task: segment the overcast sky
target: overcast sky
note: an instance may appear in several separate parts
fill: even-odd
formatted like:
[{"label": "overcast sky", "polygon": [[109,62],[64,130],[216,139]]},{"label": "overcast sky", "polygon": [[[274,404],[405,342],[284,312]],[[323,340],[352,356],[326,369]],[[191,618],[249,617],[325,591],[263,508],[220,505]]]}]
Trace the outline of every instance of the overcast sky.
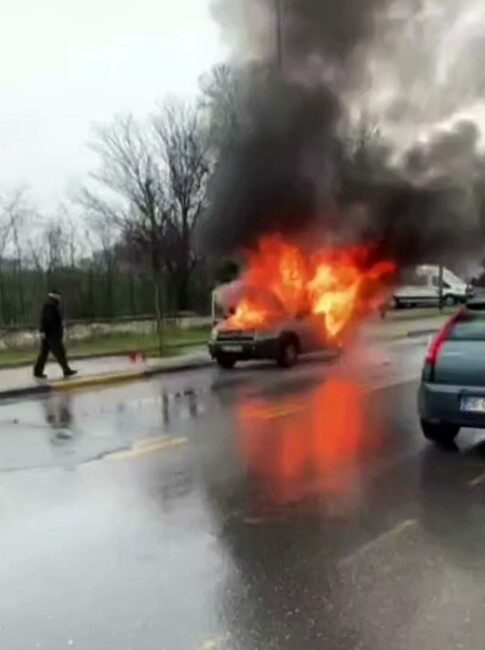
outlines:
[{"label": "overcast sky", "polygon": [[0,190],[22,184],[30,185],[33,195],[42,205],[50,207],[77,183],[93,164],[93,155],[86,147],[93,123],[109,121],[116,113],[130,111],[137,115],[147,115],[165,94],[189,95],[196,93],[198,76],[224,56],[217,29],[210,17],[207,0],[9,0],[8,8],[4,6],[0,26]]}]

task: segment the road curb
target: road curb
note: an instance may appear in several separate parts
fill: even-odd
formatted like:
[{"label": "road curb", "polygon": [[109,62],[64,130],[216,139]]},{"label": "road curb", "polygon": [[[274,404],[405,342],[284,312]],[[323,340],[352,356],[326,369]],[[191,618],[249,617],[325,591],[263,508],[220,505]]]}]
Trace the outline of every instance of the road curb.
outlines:
[{"label": "road curb", "polygon": [[418,338],[423,336],[427,336],[435,334],[440,330],[440,326],[433,328],[407,331],[394,334],[370,337],[370,340],[379,341],[388,341],[405,340],[414,338]]},{"label": "road curb", "polygon": [[51,391],[56,392],[121,383],[124,383],[146,379],[159,375],[187,371],[212,366],[213,362],[209,359],[205,360],[190,361],[172,366],[157,366],[135,371],[130,371],[83,377],[69,380],[59,380],[51,383],[50,386]]},{"label": "road curb", "polygon": [[407,333],[407,338],[415,338],[423,336],[427,336],[432,335],[438,332],[440,328],[432,328],[434,329],[428,328],[430,329],[425,329],[412,331]]},{"label": "road curb", "polygon": [[52,389],[50,384],[43,384],[41,385],[34,385],[26,387],[21,388],[11,389],[0,391],[0,401],[20,398],[27,397],[31,397],[39,395],[51,393]]},{"label": "road curb", "polygon": [[91,387],[122,383],[143,379],[145,376],[145,371],[128,371],[126,372],[112,373],[100,375],[95,375],[66,380],[58,380],[50,384],[50,388],[52,392],[57,392],[66,391]]}]

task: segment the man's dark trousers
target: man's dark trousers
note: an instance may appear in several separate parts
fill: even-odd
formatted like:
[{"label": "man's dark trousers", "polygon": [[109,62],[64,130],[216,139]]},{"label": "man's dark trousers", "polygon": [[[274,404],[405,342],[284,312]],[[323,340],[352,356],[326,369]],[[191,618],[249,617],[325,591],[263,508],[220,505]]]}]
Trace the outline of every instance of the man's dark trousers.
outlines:
[{"label": "man's dark trousers", "polygon": [[41,340],[40,351],[34,369],[34,374],[38,376],[43,375],[45,366],[49,353],[51,352],[63,370],[64,374],[69,371],[69,366],[67,361],[65,348],[61,338],[49,338],[43,337]]}]

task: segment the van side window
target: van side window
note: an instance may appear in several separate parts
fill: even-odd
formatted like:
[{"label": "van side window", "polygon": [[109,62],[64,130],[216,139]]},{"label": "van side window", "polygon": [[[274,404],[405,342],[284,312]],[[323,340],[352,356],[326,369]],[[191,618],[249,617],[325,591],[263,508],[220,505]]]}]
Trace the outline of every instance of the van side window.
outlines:
[{"label": "van side window", "polygon": [[417,273],[415,270],[408,269],[408,270],[404,272],[402,281],[405,285],[424,287],[428,284],[428,279],[426,275]]}]

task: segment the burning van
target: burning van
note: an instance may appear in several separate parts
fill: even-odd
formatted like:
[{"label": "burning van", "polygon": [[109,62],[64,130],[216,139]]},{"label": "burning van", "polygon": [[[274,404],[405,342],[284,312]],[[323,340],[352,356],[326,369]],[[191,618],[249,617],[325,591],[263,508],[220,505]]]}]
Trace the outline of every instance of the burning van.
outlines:
[{"label": "burning van", "polygon": [[221,287],[214,292],[214,309],[220,309],[222,318],[212,331],[209,349],[211,356],[222,368],[231,368],[239,361],[255,359],[273,359],[282,367],[290,367],[296,362],[300,354],[328,348],[338,348],[355,325],[379,307],[387,290],[389,280],[395,274],[395,264],[385,261],[375,262],[367,249],[360,247],[326,248],[309,251],[276,235],[263,238],[254,249],[245,253],[245,270],[239,280]]},{"label": "burning van", "polygon": [[[214,292],[214,313],[223,311],[223,319],[213,328],[208,348],[213,359],[223,368],[230,369],[239,361],[256,360],[275,360],[280,367],[288,368],[295,364],[300,354],[317,351],[325,348],[330,345],[325,334],[325,319],[320,315],[314,315],[307,311],[302,311],[292,316],[286,313],[278,298],[266,290],[249,285],[239,284],[238,291],[242,294],[258,298],[255,302],[271,305],[274,317],[267,321],[263,319],[258,319],[256,313],[252,319],[249,313],[251,301],[248,297],[243,300],[244,317],[241,321],[241,303],[230,303],[226,308],[218,302],[218,295],[234,291],[236,283],[227,285]],[[244,318],[249,318],[251,325],[247,326]]]}]

